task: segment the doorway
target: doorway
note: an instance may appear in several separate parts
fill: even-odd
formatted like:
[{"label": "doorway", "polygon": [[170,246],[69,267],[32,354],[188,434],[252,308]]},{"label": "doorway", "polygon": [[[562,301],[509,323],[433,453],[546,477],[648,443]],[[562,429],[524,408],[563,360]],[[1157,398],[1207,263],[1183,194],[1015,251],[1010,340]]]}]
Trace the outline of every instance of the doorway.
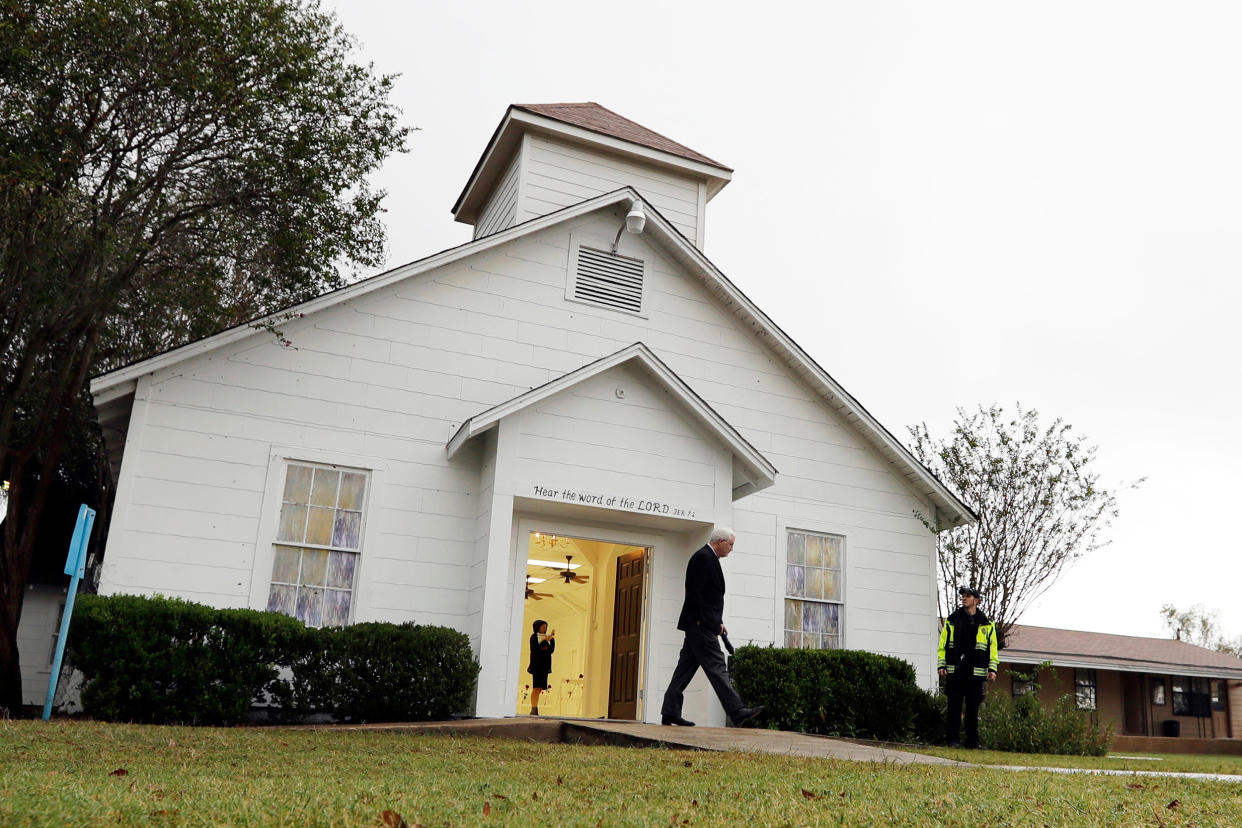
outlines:
[{"label": "doorway", "polygon": [[641,686],[644,668],[643,650],[650,548],[611,541],[562,535],[539,530],[530,532],[518,544],[525,553],[523,605],[516,712],[520,715],[530,712],[532,691],[529,665],[529,641],[537,621],[547,622],[547,632],[555,643],[548,689],[541,692],[538,707],[542,716],[637,719],[641,711]]}]

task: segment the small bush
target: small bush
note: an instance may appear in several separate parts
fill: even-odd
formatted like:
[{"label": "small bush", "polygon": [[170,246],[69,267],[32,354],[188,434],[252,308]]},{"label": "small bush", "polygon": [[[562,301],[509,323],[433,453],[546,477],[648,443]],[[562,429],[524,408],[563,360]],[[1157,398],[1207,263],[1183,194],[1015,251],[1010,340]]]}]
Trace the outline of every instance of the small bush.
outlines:
[{"label": "small bush", "polygon": [[889,740],[933,740],[942,726],[938,725],[936,701],[916,684],[913,666],[899,659],[861,651],[843,650],[810,650],[752,646],[739,648],[732,661],[731,672],[737,690],[748,703],[763,703],[767,708],[765,720],[778,728],[818,734]]},{"label": "small bush", "polygon": [[122,721],[221,725],[239,723],[250,709],[251,701],[274,684],[281,655],[306,632],[300,623],[284,616],[250,610],[220,610],[176,599],[158,597],[81,595],[76,604],[68,643],[72,665],[86,676],[81,698],[86,711],[99,718]]},{"label": "small bush", "polygon": [[447,628],[406,624],[366,623],[340,628],[308,629],[296,620],[276,613],[234,609],[221,610],[176,599],[157,597],[83,595],[75,608],[69,641],[71,663],[84,674],[83,705],[88,714],[104,720],[161,723],[229,725],[242,721],[257,701],[268,703],[271,718],[288,721],[319,712],[347,721],[384,721],[444,718],[466,710],[472,698],[479,668],[464,634]]},{"label": "small bush", "polygon": [[296,706],[328,713],[340,721],[440,720],[466,710],[472,698],[479,669],[465,634],[448,628],[410,624],[362,623],[349,626],[320,630],[313,648],[294,667],[293,693]]},{"label": "small bush", "polygon": [[1013,698],[998,694],[997,698],[989,698],[980,709],[980,737],[988,749],[1008,752],[1101,756],[1107,752],[1112,735],[1112,724],[1101,730],[1088,712],[1077,710],[1073,695],[1064,695],[1051,707],[1043,706],[1033,692]]}]

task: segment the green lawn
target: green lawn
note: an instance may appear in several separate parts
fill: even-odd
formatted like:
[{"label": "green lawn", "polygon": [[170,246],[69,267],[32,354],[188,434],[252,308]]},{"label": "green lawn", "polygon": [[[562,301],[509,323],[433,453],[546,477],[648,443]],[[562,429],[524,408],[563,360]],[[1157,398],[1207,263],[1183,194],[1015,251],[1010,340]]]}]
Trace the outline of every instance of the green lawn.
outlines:
[{"label": "green lawn", "polygon": [[1074,768],[1090,768],[1139,771],[1228,774],[1242,776],[1242,756],[1138,753],[1110,754],[1104,757],[1094,757],[1007,753],[992,751],[917,747],[908,749],[918,752],[976,764],[993,765],[1011,765]]},{"label": "green lawn", "polygon": [[149,727],[80,722],[0,722],[0,826],[396,826],[398,814],[409,826],[474,825],[992,825],[1237,825],[1242,809],[1242,784],[1134,777],[1078,776],[972,768],[855,763],[776,756],[544,744],[405,733]]}]

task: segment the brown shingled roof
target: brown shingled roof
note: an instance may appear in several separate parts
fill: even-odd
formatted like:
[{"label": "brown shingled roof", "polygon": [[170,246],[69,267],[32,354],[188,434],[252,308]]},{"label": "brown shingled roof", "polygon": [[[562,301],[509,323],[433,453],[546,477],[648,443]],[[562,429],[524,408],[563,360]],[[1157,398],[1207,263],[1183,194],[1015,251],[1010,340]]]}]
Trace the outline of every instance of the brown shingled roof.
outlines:
[{"label": "brown shingled roof", "polygon": [[1067,662],[1090,663],[1105,669],[1176,673],[1187,670],[1223,677],[1242,678],[1242,659],[1178,640],[1109,634],[1021,625],[1013,625],[1005,647],[1000,654],[1000,660],[1027,663],[1049,661],[1055,664]]},{"label": "brown shingled roof", "polygon": [[732,172],[731,168],[727,167],[664,136],[625,118],[594,102],[578,103],[532,104],[513,104],[514,108],[546,117],[602,134]]}]

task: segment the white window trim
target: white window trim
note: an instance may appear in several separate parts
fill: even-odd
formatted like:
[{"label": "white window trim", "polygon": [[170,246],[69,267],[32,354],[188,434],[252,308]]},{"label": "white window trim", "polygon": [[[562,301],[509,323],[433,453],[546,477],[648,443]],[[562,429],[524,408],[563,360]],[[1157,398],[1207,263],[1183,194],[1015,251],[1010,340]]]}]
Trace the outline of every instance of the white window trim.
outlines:
[{"label": "white window trim", "polygon": [[371,605],[371,585],[367,576],[368,564],[367,530],[371,517],[379,510],[387,463],[379,458],[299,447],[273,446],[270,451],[259,524],[255,540],[249,606],[254,609],[267,610],[281,505],[287,469],[290,463],[337,467],[368,472],[368,485],[359,534],[360,541],[349,624],[367,619],[367,613],[360,614],[360,608]]},{"label": "white window trim", "polygon": [[784,604],[787,588],[787,538],[790,531],[811,533],[839,537],[842,545],[841,562],[842,598],[840,602],[844,619],[841,630],[839,649],[847,649],[850,636],[850,627],[852,615],[848,610],[850,600],[848,570],[849,554],[849,534],[845,527],[829,522],[779,516],[777,520],[775,554],[774,625],[775,646],[784,647]]}]

